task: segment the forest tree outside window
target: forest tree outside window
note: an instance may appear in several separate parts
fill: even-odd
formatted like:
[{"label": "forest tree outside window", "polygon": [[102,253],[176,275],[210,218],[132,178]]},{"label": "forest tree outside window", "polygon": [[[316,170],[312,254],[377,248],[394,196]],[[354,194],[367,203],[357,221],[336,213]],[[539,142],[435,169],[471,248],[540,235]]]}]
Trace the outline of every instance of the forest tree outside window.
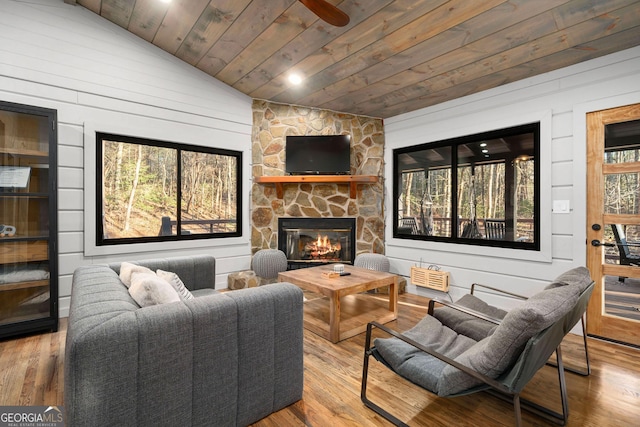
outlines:
[{"label": "forest tree outside window", "polygon": [[393,150],[394,172],[394,237],[407,239],[441,241],[479,245],[536,250],[540,250],[539,225],[539,159],[540,127],[539,123],[525,125]]},{"label": "forest tree outside window", "polygon": [[126,244],[131,243],[196,239],[202,238],[236,237],[241,235],[241,187],[240,183],[242,158],[240,152],[143,139],[97,132],[96,136],[97,144],[97,180],[96,199],[98,216],[96,245]]}]

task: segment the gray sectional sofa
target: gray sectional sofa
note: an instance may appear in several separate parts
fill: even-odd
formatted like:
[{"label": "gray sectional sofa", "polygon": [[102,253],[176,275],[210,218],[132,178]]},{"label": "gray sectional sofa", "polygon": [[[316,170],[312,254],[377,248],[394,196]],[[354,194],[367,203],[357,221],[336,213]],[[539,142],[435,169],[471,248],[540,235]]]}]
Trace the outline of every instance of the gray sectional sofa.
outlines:
[{"label": "gray sectional sofa", "polygon": [[74,272],[66,346],[64,403],[69,426],[225,426],[248,425],[301,399],[303,386],[303,299],[301,290],[292,284],[282,283],[224,293],[214,292],[215,260],[211,255],[150,260],[138,263],[149,268],[175,272],[196,297],[191,300],[139,308],[118,276],[119,264],[83,266]]}]

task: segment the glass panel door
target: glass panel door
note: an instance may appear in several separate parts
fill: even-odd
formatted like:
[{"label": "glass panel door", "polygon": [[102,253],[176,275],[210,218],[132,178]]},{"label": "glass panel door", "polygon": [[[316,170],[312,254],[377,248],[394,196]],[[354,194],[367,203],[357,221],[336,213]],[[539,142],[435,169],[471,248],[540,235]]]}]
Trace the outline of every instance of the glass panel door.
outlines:
[{"label": "glass panel door", "polygon": [[640,334],[638,330],[640,319],[640,105],[633,105],[589,114],[587,119],[588,127],[588,243],[587,256],[589,268],[596,283],[596,289],[590,303],[588,313],[588,334],[640,346]]}]

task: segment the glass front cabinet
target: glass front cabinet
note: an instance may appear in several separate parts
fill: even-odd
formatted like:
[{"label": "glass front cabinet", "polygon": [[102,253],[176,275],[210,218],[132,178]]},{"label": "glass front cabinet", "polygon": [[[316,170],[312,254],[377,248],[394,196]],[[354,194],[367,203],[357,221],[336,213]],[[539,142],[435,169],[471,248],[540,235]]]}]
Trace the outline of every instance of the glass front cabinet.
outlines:
[{"label": "glass front cabinet", "polygon": [[0,338],[36,332],[57,330],[58,318],[57,204],[57,164],[56,160],[57,144],[57,114],[55,110],[34,107],[0,101]]}]

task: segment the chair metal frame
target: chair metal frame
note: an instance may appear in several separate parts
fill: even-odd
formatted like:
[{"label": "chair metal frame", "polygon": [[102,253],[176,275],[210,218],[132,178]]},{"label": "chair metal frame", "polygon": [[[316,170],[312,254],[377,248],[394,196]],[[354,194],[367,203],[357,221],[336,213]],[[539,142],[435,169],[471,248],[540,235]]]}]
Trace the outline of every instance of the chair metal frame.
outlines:
[{"label": "chair metal frame", "polygon": [[[366,406],[397,426],[407,426],[407,424],[372,401],[367,396],[367,387],[369,372],[369,358],[372,356],[389,368],[393,370],[371,344],[372,328],[377,328],[444,362],[457,368],[481,381],[481,385],[448,397],[454,397],[482,391],[486,391],[503,400],[513,402],[516,426],[520,427],[522,423],[521,409],[524,409],[558,425],[565,425],[568,419],[569,411],[561,348],[560,344],[566,334],[584,314],[595,283],[591,282],[585,291],[581,294],[575,307],[568,313],[549,327],[529,339],[515,364],[496,379],[491,378],[455,361],[440,353],[429,349],[401,333],[375,322],[370,322],[367,327],[364,350],[363,372],[361,387],[361,399]],[[556,364],[551,365],[557,369],[562,411],[558,412],[526,399],[521,398],[520,393],[537,371],[543,367],[554,352],[556,353]],[[500,319],[495,319],[478,312],[454,305],[449,305],[455,309],[493,323],[500,323]]]},{"label": "chair metal frame", "polygon": [[374,326],[398,338],[422,351],[431,355],[459,369],[483,382],[484,386],[475,387],[472,391],[466,391],[460,394],[447,397],[454,397],[481,391],[493,391],[496,397],[513,403],[516,426],[520,427],[522,423],[522,417],[521,412],[523,408],[559,425],[565,425],[568,418],[568,403],[562,359],[560,347],[556,347],[557,366],[562,408],[561,414],[543,406],[520,397],[520,391],[514,392],[502,383],[475,371],[441,354],[431,350],[403,335],[376,322],[369,322],[367,329],[365,347],[365,353],[361,391],[361,399],[366,406],[397,426],[409,427],[407,424],[372,401],[367,396],[367,392],[369,357],[374,356],[379,362],[382,358],[375,353],[375,348],[371,348],[371,333]]}]

